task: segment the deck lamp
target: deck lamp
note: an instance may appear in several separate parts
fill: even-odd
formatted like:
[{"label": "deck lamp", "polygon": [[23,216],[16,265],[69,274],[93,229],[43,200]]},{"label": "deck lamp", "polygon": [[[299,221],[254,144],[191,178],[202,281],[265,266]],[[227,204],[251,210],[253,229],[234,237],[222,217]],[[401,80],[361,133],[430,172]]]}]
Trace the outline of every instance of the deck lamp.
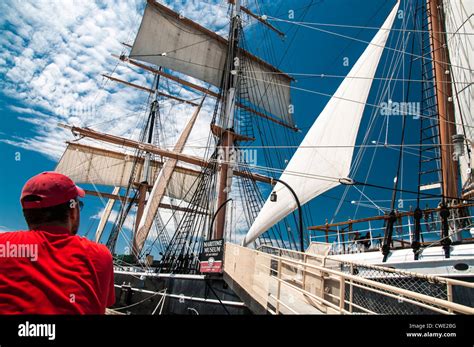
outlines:
[{"label": "deck lamp", "polygon": [[271,202],[276,202],[277,200],[277,195],[275,191],[274,190],[271,194],[270,199]]}]

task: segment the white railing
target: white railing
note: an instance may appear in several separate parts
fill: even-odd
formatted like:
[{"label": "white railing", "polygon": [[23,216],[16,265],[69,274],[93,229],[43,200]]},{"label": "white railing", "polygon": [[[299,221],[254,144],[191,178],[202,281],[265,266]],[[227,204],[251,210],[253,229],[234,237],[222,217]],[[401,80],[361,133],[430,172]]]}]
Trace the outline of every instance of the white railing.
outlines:
[{"label": "white railing", "polygon": [[[380,249],[384,237],[385,227],[372,227],[371,223],[367,221],[368,227],[361,229],[356,228],[357,222],[352,223],[348,220],[347,225],[352,224],[353,230],[349,231],[343,230],[337,226],[335,235],[331,237],[324,235],[309,235],[309,242],[326,242],[329,238],[333,239],[330,254],[340,254],[355,253]],[[407,224],[395,224],[392,238],[394,243],[406,244],[409,247],[413,239],[414,231],[414,223],[409,216]],[[469,229],[472,235],[472,223],[471,225],[472,215],[465,217],[454,217],[449,220],[451,228],[450,235],[453,236]],[[434,219],[430,221],[423,221],[420,223],[421,227],[429,231],[423,231],[419,234],[421,239],[427,236],[437,235],[431,242],[437,242],[441,237],[440,219]],[[370,247],[364,247],[360,241],[365,241],[366,239],[357,241],[353,239],[355,235],[361,235],[365,237],[368,233],[369,237],[367,239],[370,243]],[[463,223],[467,224],[462,228],[458,228],[454,231],[452,227]],[[398,233],[399,230],[407,231],[404,233]],[[323,229],[316,232],[324,233]]]},{"label": "white railing", "polygon": [[242,247],[234,244],[226,243],[224,269],[226,275],[234,281],[254,300],[269,312],[275,314],[284,313],[288,314],[307,313],[316,310],[320,313],[343,314],[424,314],[429,313],[452,314],[456,313],[467,314],[474,314],[474,308],[455,302],[453,287],[459,287],[474,292],[474,284],[450,279],[413,273],[381,267],[336,260],[322,256],[264,246],[262,248],[265,252]]}]

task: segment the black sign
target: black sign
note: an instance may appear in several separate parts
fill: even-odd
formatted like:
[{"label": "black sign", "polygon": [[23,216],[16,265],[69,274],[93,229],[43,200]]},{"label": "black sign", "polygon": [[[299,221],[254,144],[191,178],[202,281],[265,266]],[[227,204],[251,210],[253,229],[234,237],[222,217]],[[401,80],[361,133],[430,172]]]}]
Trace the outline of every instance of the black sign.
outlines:
[{"label": "black sign", "polygon": [[205,273],[222,273],[222,268],[223,256],[224,240],[222,239],[215,240],[204,241],[203,246],[203,250],[199,257],[200,263],[200,272]]}]

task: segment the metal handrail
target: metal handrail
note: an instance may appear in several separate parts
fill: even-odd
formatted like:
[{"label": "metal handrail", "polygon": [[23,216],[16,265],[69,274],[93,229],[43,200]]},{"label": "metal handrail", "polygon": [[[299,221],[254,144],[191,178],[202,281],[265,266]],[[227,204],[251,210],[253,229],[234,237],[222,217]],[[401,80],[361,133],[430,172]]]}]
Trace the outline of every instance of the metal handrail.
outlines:
[{"label": "metal handrail", "polygon": [[[439,313],[450,314],[455,312],[465,314],[474,314],[474,308],[453,302],[452,293],[452,286],[463,286],[474,290],[474,283],[465,282],[457,280],[394,269],[371,265],[342,261],[328,257],[289,250],[285,250],[270,246],[263,246],[259,248],[267,248],[277,252],[281,255],[272,254],[256,250],[259,254],[278,262],[278,269],[269,269],[277,273],[271,277],[277,279],[279,287],[283,285],[296,291],[305,296],[313,298],[318,304],[334,310],[340,313],[351,313],[353,307],[368,313],[375,313],[367,308],[363,308],[353,301],[352,294],[346,299],[344,295],[345,287],[349,286],[350,292],[352,293],[352,287],[356,287],[398,300]],[[427,280],[431,283],[443,284],[447,286],[447,300],[434,297],[392,285],[340,271],[328,267],[307,263],[309,259],[320,260],[322,264],[329,260],[353,266],[357,266],[401,275],[405,278],[409,277]],[[292,284],[281,278],[282,265],[290,266],[301,272],[303,276],[303,283],[307,275],[316,276],[322,280],[329,279],[340,281],[340,287],[339,306],[305,289]],[[279,305],[286,306],[280,298],[280,289],[276,295],[271,295],[278,303],[276,313],[279,313]],[[304,261],[282,256],[283,252],[300,256]],[[324,294],[336,299],[337,295],[326,293]],[[346,304],[350,307],[349,311],[345,308]],[[235,244],[231,247],[240,247]]]},{"label": "metal handrail", "polygon": [[[384,231],[386,227],[371,227],[363,229],[355,229],[351,231],[341,231],[341,234],[348,235],[359,233],[379,231]],[[396,225],[393,227],[400,228],[413,227],[415,223],[408,223],[406,224]],[[421,222],[420,225],[423,226],[429,225],[435,223],[440,223],[440,220],[434,220],[430,222]],[[468,216],[466,217],[460,217],[456,218],[456,221],[468,220],[473,218],[473,216]],[[324,238],[327,236],[323,235],[310,235],[310,238]],[[421,233],[426,233],[441,232],[441,229],[434,230]],[[324,230],[316,230],[316,231],[324,233]],[[409,236],[409,233],[405,234],[402,236]],[[467,230],[467,227],[462,228]]]},{"label": "metal handrail", "polygon": [[336,262],[360,267],[364,267],[376,270],[381,270],[386,272],[390,272],[400,274],[409,277],[414,277],[434,282],[455,285],[462,286],[474,289],[474,282],[467,282],[449,278],[419,273],[411,272],[404,270],[387,267],[376,265],[355,262],[337,259],[330,256],[324,256],[322,255],[305,253],[293,250],[282,249],[275,247],[266,245],[262,245],[257,248],[258,251],[261,248],[269,248],[282,251],[283,252],[296,254],[307,257],[321,260],[326,259]]},{"label": "metal handrail", "polygon": [[[333,249],[332,253],[343,254],[350,253],[350,249],[345,248],[354,244],[354,240],[350,240],[350,235],[359,234],[370,233],[370,241],[373,243],[365,250],[376,250],[375,241],[383,240],[383,236],[377,236],[373,237],[374,233],[385,233],[385,226],[373,227],[368,219],[359,220],[347,221],[345,225],[350,226],[356,229],[347,230],[347,228],[343,228],[339,232],[339,223],[335,223],[337,231],[331,229],[331,235],[321,226],[311,228],[311,233],[309,236],[310,241],[317,241],[325,240],[333,245]],[[412,228],[416,225],[412,220],[413,216],[402,213],[399,218],[407,218],[407,223],[397,224],[395,228],[402,230],[410,229],[409,231],[397,236],[400,242],[406,241],[408,245],[412,242],[413,232]],[[440,218],[435,218],[432,220],[427,220],[421,221],[420,226],[425,226],[427,230],[420,233],[420,235],[441,235],[442,231],[440,224],[442,222]],[[453,216],[449,218],[449,223],[456,222],[456,223],[473,220],[473,216]],[[474,225],[470,222],[469,225],[465,225],[459,228],[455,229],[455,233],[458,234],[463,231],[468,231]],[[361,229],[355,228],[355,225],[368,223],[368,227]],[[339,234],[343,239],[347,236],[349,240],[341,240]],[[326,227],[331,227],[333,224],[327,224]],[[374,221],[380,222],[384,220],[378,219]],[[433,243],[428,241],[424,245]],[[329,237],[332,238],[332,242],[329,242]],[[336,249],[342,246],[343,250]],[[440,240],[435,240],[432,242],[437,242]],[[430,230],[432,226],[434,229]],[[471,207],[473,204],[469,204]],[[434,212],[435,210],[430,211]]]}]

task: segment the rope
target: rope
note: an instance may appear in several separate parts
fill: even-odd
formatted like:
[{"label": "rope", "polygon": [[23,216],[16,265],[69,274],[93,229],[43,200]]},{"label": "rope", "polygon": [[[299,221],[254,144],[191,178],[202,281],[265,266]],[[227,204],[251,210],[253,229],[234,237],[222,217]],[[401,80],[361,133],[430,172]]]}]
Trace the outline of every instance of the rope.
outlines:
[{"label": "rope", "polygon": [[146,301],[147,301],[153,297],[157,296],[158,295],[163,295],[166,293],[166,289],[165,289],[163,290],[162,290],[153,294],[146,298],[136,303],[126,306],[118,308],[113,309],[117,311],[118,311],[130,308],[136,306],[145,302]]},{"label": "rope", "polygon": [[216,297],[218,300],[220,304],[224,309],[229,316],[230,314],[230,313],[227,309],[226,307],[222,302],[220,298],[216,293],[212,287],[208,282],[208,280],[206,277],[205,282],[208,287]]}]

